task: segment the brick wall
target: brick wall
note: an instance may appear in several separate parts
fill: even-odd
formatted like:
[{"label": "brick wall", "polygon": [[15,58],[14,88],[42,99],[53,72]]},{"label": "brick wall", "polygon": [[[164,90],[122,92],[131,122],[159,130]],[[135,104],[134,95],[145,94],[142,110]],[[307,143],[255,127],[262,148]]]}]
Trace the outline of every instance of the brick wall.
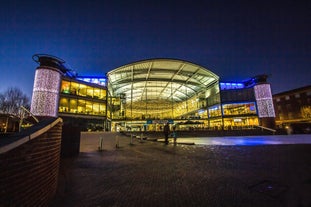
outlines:
[{"label": "brick wall", "polygon": [[43,126],[31,134],[28,141],[14,148],[0,154],[0,206],[47,206],[52,197],[54,196],[57,188],[59,164],[60,160],[61,139],[62,129],[62,119],[54,119],[54,122],[48,124],[49,127]]}]

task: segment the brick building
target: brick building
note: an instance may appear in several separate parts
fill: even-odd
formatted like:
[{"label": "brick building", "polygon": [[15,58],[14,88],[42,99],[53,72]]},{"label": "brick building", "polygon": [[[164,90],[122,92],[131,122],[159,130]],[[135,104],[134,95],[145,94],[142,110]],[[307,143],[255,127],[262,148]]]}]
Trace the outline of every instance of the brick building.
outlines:
[{"label": "brick building", "polygon": [[275,120],[276,124],[279,128],[287,128],[294,133],[311,133],[311,85],[287,91],[273,95],[273,99],[275,110],[276,116]]}]

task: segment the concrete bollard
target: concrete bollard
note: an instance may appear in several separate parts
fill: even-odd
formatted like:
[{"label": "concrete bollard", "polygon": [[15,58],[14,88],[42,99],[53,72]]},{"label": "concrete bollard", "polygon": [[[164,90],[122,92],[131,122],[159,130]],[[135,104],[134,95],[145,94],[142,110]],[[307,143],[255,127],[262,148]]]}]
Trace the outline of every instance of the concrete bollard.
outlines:
[{"label": "concrete bollard", "polygon": [[132,146],[133,142],[133,134],[131,133],[130,143]]},{"label": "concrete bollard", "polygon": [[119,148],[119,136],[117,134],[115,137],[116,144],[116,148]]},{"label": "concrete bollard", "polygon": [[99,146],[98,148],[101,152],[103,149],[103,138],[101,135],[99,138]]},{"label": "concrete bollard", "polygon": [[173,133],[174,144],[176,145],[177,143],[177,134],[175,130]]},{"label": "concrete bollard", "polygon": [[141,131],[140,138],[140,142],[143,142],[143,133]]}]

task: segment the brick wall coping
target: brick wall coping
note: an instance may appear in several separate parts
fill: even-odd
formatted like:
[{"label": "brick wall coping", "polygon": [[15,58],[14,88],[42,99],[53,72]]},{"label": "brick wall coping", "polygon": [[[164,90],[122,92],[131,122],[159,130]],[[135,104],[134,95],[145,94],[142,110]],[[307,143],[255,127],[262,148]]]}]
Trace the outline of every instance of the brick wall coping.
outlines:
[{"label": "brick wall coping", "polygon": [[39,123],[35,124],[27,129],[18,133],[17,133],[3,137],[0,138],[0,154],[6,153],[7,152],[41,135],[46,132],[60,122],[64,121],[60,118],[47,118],[49,119],[41,120]]}]

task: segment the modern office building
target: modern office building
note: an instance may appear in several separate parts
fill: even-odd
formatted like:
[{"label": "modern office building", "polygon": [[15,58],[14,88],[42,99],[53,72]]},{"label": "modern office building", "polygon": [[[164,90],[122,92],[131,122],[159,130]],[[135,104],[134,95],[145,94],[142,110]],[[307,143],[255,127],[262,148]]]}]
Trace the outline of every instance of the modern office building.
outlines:
[{"label": "modern office building", "polygon": [[270,86],[265,75],[259,75],[244,81],[236,82],[227,82],[221,81],[218,75],[199,65],[182,60],[172,59],[152,59],[131,63],[117,68],[107,73],[106,77],[79,77],[71,73],[64,65],[64,60],[48,55],[35,55],[34,60],[40,64],[36,71],[31,108],[31,112],[38,116],[61,116],[66,122],[78,125],[85,130],[92,130],[101,129],[114,131],[119,130],[161,131],[164,124],[168,122],[176,126],[177,130],[214,130],[225,129],[223,130],[253,128],[259,126],[273,128],[275,115]]},{"label": "modern office building", "polygon": [[168,122],[175,125],[180,130],[203,129],[218,129],[251,128],[257,126],[262,126],[272,128],[274,127],[274,110],[270,86],[267,82],[267,76],[263,75],[257,76],[242,82],[222,82],[216,74],[205,68],[199,65],[182,60],[170,59],[151,59],[137,62],[122,66],[107,73],[109,93],[113,101],[109,104],[113,106],[111,112],[112,130],[116,130],[119,126],[122,130],[131,129],[153,131],[160,131],[164,123]]},{"label": "modern office building", "polygon": [[31,107],[31,111],[35,116],[42,117],[60,117],[64,119],[64,124],[70,124],[80,128],[83,130],[103,130],[110,128],[107,119],[107,96],[106,77],[81,77],[77,76],[70,70],[66,68],[64,60],[50,55],[34,55],[33,58],[39,65],[36,70]]},{"label": "modern office building", "polygon": [[275,119],[277,127],[282,128],[286,128],[290,130],[294,133],[311,133],[311,85],[287,91],[273,95],[274,106],[275,106],[276,117]]},{"label": "modern office building", "polygon": [[58,110],[58,115],[63,118],[64,122],[71,122],[71,124],[78,124],[84,130],[104,130],[107,126],[107,115],[107,98],[106,79],[102,77],[78,77],[72,78],[65,75],[62,79],[60,89],[60,94]]}]

